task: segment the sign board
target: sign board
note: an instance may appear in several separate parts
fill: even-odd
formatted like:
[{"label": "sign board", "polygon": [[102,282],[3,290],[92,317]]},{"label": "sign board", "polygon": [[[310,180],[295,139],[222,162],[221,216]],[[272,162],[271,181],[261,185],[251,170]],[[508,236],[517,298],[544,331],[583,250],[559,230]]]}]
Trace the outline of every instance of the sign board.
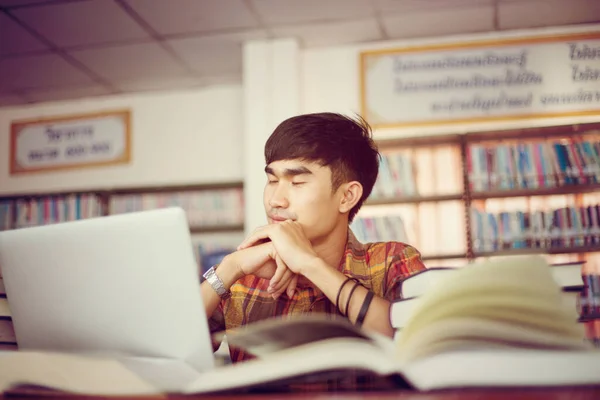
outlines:
[{"label": "sign board", "polygon": [[51,118],[28,121],[16,121],[11,124],[11,135],[10,174],[16,174],[109,165],[129,163],[130,159],[131,148],[130,111],[115,111],[95,114]]},{"label": "sign board", "polygon": [[464,124],[474,122],[559,117],[598,114],[600,110],[600,31],[549,36],[540,36],[455,43],[417,47],[365,51],[360,54],[361,104],[363,117],[376,128],[425,126],[429,125]]}]

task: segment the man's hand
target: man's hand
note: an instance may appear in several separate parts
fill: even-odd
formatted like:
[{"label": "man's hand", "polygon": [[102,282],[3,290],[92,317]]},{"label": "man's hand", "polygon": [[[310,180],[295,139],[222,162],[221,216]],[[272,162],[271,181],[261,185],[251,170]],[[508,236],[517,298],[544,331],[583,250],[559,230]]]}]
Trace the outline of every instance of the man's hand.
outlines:
[{"label": "man's hand", "polygon": [[305,268],[313,263],[318,257],[311,244],[299,223],[290,220],[279,223],[263,226],[258,228],[238,246],[239,250],[249,249],[261,240],[270,239],[276,253],[287,267],[293,272],[297,274],[303,274]]},{"label": "man's hand", "polygon": [[228,284],[228,287],[243,276],[249,275],[253,275],[263,279],[270,279],[269,293],[275,298],[279,297],[283,292],[287,290],[288,297],[292,298],[297,284],[297,278],[294,273],[289,270],[285,264],[277,254],[272,242],[269,242],[242,249],[228,255],[224,258],[219,268],[226,268],[234,273],[227,274],[234,277]]}]

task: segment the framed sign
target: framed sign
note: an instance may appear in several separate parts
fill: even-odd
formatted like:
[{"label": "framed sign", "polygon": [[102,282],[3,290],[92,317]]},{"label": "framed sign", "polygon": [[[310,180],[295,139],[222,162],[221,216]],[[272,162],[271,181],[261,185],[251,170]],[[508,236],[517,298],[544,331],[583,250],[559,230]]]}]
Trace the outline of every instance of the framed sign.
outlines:
[{"label": "framed sign", "polygon": [[23,121],[15,121],[11,123],[10,149],[10,175],[17,174],[111,165],[129,163],[131,158],[131,117],[129,109],[109,112]]},{"label": "framed sign", "polygon": [[600,31],[580,33],[485,40],[425,46],[365,51],[360,54],[361,108],[363,117],[376,128],[456,124],[464,124],[474,122],[600,114]]}]

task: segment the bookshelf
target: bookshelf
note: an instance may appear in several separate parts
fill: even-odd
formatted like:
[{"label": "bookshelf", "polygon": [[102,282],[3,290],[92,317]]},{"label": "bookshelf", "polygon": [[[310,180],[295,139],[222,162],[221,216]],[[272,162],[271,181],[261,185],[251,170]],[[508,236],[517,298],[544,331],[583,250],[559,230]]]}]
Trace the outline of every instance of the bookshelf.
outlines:
[{"label": "bookshelf", "polygon": [[200,270],[204,269],[200,260],[208,253],[228,249],[242,240],[244,231],[244,215],[243,182],[183,185],[132,187],[94,189],[77,191],[63,191],[39,193],[15,194],[0,196],[0,230],[14,229],[131,212],[174,206],[182,207],[186,211],[194,248]]},{"label": "bookshelf", "polygon": [[592,123],[482,132],[468,132],[463,134],[408,138],[378,141],[382,159],[378,180],[371,195],[353,223],[360,239],[387,240],[392,232],[386,226],[392,221],[403,225],[404,234],[395,238],[412,244],[420,250],[425,260],[441,265],[458,266],[466,264],[477,258],[525,254],[546,254],[556,262],[592,260],[597,263],[600,252],[600,123]]}]

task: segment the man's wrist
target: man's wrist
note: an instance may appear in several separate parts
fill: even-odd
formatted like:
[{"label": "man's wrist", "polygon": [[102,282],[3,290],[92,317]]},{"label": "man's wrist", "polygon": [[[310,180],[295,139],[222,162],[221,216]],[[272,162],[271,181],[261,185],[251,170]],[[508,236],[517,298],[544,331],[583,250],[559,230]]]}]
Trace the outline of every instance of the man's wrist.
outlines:
[{"label": "man's wrist", "polygon": [[328,268],[332,268],[324,260],[318,257],[316,257],[302,267],[301,274],[309,280],[314,283],[315,279],[318,280],[318,275]]},{"label": "man's wrist", "polygon": [[241,279],[244,275],[240,268],[227,256],[226,256],[218,266],[215,270],[215,273],[223,283],[226,290],[230,290],[230,288],[237,280]]}]

